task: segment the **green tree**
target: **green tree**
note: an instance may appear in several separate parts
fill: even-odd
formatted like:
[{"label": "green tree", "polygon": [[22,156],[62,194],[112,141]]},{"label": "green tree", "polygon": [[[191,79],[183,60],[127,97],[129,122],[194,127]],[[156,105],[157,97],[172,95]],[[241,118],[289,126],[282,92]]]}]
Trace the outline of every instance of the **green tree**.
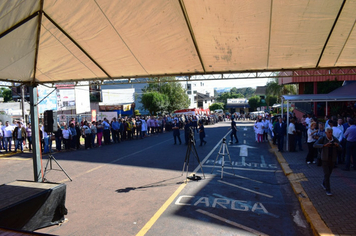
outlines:
[{"label": "green tree", "polygon": [[159,82],[150,84],[141,90],[145,93],[146,92],[158,92],[167,96],[168,105],[166,109],[166,111],[170,112],[170,113],[176,110],[187,108],[188,108],[189,104],[190,104],[188,95],[185,92],[185,90],[180,83],[176,82],[164,82],[167,80],[172,78],[169,77],[162,77],[164,78],[160,78]]},{"label": "green tree", "polygon": [[6,102],[13,101],[12,94],[12,93],[11,89],[5,88],[0,88],[0,97],[3,97],[4,98],[4,102]]},{"label": "green tree", "polygon": [[248,102],[251,110],[254,111],[258,109],[256,108],[260,106],[260,99],[262,99],[258,96],[254,96],[250,98]]},{"label": "green tree", "polygon": [[167,95],[154,91],[153,92],[149,92],[142,95],[141,98],[141,102],[143,106],[146,110],[148,110],[151,115],[156,115],[158,111],[159,112],[162,112],[166,110],[168,105],[168,99]]},{"label": "green tree", "polygon": [[214,103],[209,106],[210,111],[214,111],[215,110],[220,109],[224,110],[224,103]]},{"label": "green tree", "polygon": [[275,104],[275,102],[276,104],[278,99],[277,96],[269,95],[268,95],[265,100],[266,100],[266,104],[269,106],[271,106]]},{"label": "green tree", "polygon": [[230,89],[230,93],[233,94],[237,94],[238,93],[238,89],[236,87],[232,87],[234,88]]}]

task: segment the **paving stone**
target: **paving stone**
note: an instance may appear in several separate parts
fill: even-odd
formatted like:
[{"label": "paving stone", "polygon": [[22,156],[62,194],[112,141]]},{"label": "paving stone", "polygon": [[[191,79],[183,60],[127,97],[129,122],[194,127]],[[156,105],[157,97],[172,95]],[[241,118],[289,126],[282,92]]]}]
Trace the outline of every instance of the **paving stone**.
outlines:
[{"label": "paving stone", "polygon": [[322,219],[330,229],[334,235],[346,236],[347,235],[356,235],[356,225],[354,222],[356,215],[355,211],[356,207],[356,203],[355,199],[356,193],[356,171],[351,171],[347,172],[342,170],[344,168],[344,164],[339,164],[338,167],[333,170],[331,177],[331,190],[334,196],[327,196],[325,192],[320,185],[323,180],[323,169],[315,164],[306,165],[305,160],[308,148],[306,144],[302,144],[305,151],[299,151],[294,153],[288,152],[284,152],[283,155],[291,170],[303,179],[303,174],[308,181],[301,181],[301,184],[312,203]]}]

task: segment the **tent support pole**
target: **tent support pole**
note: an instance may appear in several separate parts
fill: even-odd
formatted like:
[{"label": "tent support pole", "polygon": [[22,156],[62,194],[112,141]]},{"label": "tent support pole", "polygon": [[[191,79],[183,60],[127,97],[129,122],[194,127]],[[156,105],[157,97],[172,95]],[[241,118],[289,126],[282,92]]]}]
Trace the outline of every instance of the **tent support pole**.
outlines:
[{"label": "tent support pole", "polygon": [[281,116],[283,120],[283,112],[284,108],[283,107],[284,100],[282,97],[281,102]]},{"label": "tent support pole", "polygon": [[35,86],[31,86],[30,88],[29,86],[30,96],[30,106],[31,120],[32,142],[33,153],[32,154],[33,159],[34,181],[37,182],[42,182],[43,178],[42,167],[41,155],[40,136],[38,113],[37,96],[37,87]]},{"label": "tent support pole", "polygon": [[328,113],[328,101],[326,101],[326,107],[325,114],[327,117]]},{"label": "tent support pole", "polygon": [[288,146],[289,142],[289,138],[288,134],[289,126],[289,102],[287,99],[287,125],[286,130],[287,128],[286,141],[286,151],[289,151],[289,144]]}]

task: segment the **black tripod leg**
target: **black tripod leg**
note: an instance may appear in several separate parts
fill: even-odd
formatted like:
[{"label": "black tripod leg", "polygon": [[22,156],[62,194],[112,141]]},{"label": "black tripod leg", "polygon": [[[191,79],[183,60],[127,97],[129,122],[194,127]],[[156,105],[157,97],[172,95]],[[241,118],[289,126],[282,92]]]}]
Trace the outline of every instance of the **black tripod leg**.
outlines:
[{"label": "black tripod leg", "polygon": [[51,158],[55,161],[60,168],[71,181],[72,181],[72,180],[68,174],[66,172],[57,161],[53,156]]},{"label": "black tripod leg", "polygon": [[226,151],[229,158],[230,163],[233,171],[235,177],[235,175],[234,168],[232,163],[228,148],[226,145]]},{"label": "black tripod leg", "polygon": [[221,151],[222,147],[222,145],[219,150],[218,154],[214,163],[214,165],[212,169],[211,173],[211,175],[215,167],[216,163]]},{"label": "black tripod leg", "polygon": [[[49,163],[51,160],[50,156],[49,159],[48,158],[44,171],[43,178],[45,181],[45,177]],[[51,169],[52,169],[52,168],[51,167]]]},{"label": "black tripod leg", "polygon": [[182,175],[183,175],[185,167],[189,161],[189,155],[191,147],[189,142],[187,149],[184,162],[182,171]]},{"label": "black tripod leg", "polygon": [[202,166],[197,152],[195,144],[193,144],[194,152],[194,153],[199,164],[203,175],[204,177],[205,180],[205,174],[204,174]]}]

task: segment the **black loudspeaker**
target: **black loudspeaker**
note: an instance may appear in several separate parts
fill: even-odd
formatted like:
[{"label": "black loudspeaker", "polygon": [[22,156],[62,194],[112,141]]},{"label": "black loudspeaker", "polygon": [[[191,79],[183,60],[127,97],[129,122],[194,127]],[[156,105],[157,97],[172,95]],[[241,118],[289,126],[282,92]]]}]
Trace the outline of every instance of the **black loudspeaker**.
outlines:
[{"label": "black loudspeaker", "polygon": [[57,112],[52,110],[46,110],[44,113],[44,128],[45,132],[56,132],[58,130],[57,123]]},{"label": "black loudspeaker", "polygon": [[65,206],[66,188],[66,184],[48,183],[43,183],[27,181],[16,181],[8,184],[0,185],[0,227],[20,230],[33,231],[37,229],[61,223],[65,220],[64,215],[68,214]]}]

